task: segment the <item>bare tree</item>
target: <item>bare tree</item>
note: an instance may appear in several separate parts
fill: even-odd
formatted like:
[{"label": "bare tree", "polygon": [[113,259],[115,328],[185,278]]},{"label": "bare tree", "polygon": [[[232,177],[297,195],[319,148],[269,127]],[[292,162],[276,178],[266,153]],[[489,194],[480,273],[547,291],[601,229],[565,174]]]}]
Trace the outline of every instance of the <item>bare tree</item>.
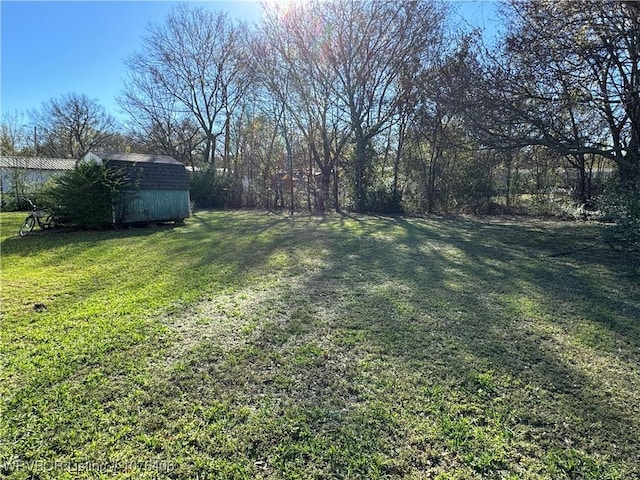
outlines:
[{"label": "bare tree", "polygon": [[194,155],[202,147],[204,138],[198,125],[194,123],[191,116],[179,103],[176,98],[157,88],[151,76],[142,71],[131,70],[121,96],[117,99],[120,106],[128,115],[127,129],[130,135],[143,150],[152,153],[159,153],[171,156],[188,165],[194,165]]},{"label": "bare tree", "polygon": [[42,105],[41,109],[30,112],[37,129],[40,154],[47,156],[78,159],[88,151],[95,148],[99,148],[108,143],[110,136],[116,131],[116,122],[96,100],[91,100],[85,95],[72,93],[50,100]]},{"label": "bare tree", "polygon": [[[177,132],[185,133],[184,126],[192,120],[199,128],[202,140],[203,160],[214,168],[217,139],[228,131],[229,119],[244,87],[242,46],[245,34],[245,27],[233,23],[225,13],[199,8],[192,9],[187,6],[180,6],[170,13],[164,25],[150,27],[141,52],[133,55],[126,62],[131,71],[121,103],[133,115],[140,114],[144,117],[145,127],[151,133],[155,132],[171,143],[176,141]],[[191,131],[181,140],[191,144],[196,137]]]},{"label": "bare tree", "polygon": [[[640,31],[640,4],[632,1],[604,2],[591,0],[548,2],[530,1],[512,1],[508,11],[511,34],[505,39],[503,55],[488,62],[485,72],[486,82],[478,84],[477,94],[484,99],[478,102],[476,128],[504,145],[543,145],[571,158],[574,166],[584,173],[585,156],[595,155],[609,159],[618,165],[623,184],[634,189],[640,188]],[[500,128],[501,123],[511,125],[511,131]]]},{"label": "bare tree", "polygon": [[352,171],[357,208],[364,211],[373,153],[374,139],[399,121],[399,106],[405,96],[401,79],[410,76],[432,60],[440,40],[445,11],[430,1],[406,1],[376,0],[365,2],[354,0],[329,0],[299,4],[282,12],[277,9],[267,12],[262,37],[266,39],[264,55],[272,59],[265,64],[265,78],[271,92],[277,92],[290,119],[302,134],[321,176],[319,201],[320,209],[328,201],[330,182],[334,182],[334,204],[338,208],[338,167],[345,164],[342,157],[349,140],[354,144]]},{"label": "bare tree", "polygon": [[353,169],[357,208],[361,210],[366,208],[367,177],[372,155],[371,148],[373,139],[396,121],[398,105],[404,94],[400,79],[430,62],[437,51],[440,41],[445,13],[434,1],[418,1],[373,0],[368,2],[353,0],[338,0],[323,3],[325,17],[332,26],[332,34],[326,53],[329,61],[337,76],[333,94],[339,99],[341,109],[350,127],[355,147],[354,164]]},{"label": "bare tree", "polygon": [[[338,180],[334,172],[338,167],[338,160],[350,136],[347,122],[341,121],[339,115],[340,111],[333,91],[337,81],[337,75],[327,60],[327,35],[331,28],[323,17],[324,11],[323,4],[317,3],[299,4],[290,7],[284,12],[277,8],[267,9],[259,34],[259,41],[254,42],[254,54],[261,59],[255,65],[258,82],[279,101],[282,108],[279,118],[285,133],[291,128],[298,130],[305,142],[310,160],[308,167],[308,182],[315,177],[316,168],[320,177],[318,185],[308,184],[308,189],[314,189],[317,210],[324,211],[328,208],[331,182]],[[336,195],[333,208],[341,209]]]},{"label": "bare tree", "polygon": [[[445,199],[436,206],[437,197],[442,195],[444,179],[451,176],[446,168],[449,158],[455,158],[459,150],[468,148],[469,138],[464,128],[462,120],[467,107],[462,100],[468,90],[474,72],[477,38],[473,33],[452,38],[442,47],[438,56],[428,68],[423,68],[409,79],[405,80],[407,94],[406,107],[409,124],[407,128],[410,140],[416,153],[415,161],[419,162],[421,175],[423,179],[423,207],[428,212],[447,208]],[[477,145],[470,145],[475,149]]]},{"label": "bare tree", "polygon": [[27,125],[24,113],[20,113],[16,111],[2,116],[2,120],[0,126],[0,152],[2,156],[27,155],[31,155],[35,154],[35,148],[37,140],[37,130]]}]

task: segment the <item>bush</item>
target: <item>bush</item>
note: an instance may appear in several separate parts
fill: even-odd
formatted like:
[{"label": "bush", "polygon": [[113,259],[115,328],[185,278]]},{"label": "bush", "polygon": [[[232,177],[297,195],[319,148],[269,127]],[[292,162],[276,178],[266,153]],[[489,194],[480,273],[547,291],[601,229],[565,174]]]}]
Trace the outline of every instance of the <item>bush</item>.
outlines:
[{"label": "bush", "polygon": [[75,169],[60,175],[46,191],[47,204],[55,210],[63,223],[82,229],[100,229],[112,226],[114,222],[114,206],[118,203],[121,193],[126,181],[121,171],[93,163],[77,165]]},{"label": "bush", "polygon": [[207,170],[202,172],[194,172],[191,177],[190,186],[190,193],[191,199],[197,208],[221,208],[238,207],[240,204],[240,198],[241,186],[232,176],[216,174],[213,170]]},{"label": "bush", "polygon": [[394,192],[392,188],[382,185],[366,192],[366,207],[367,211],[374,213],[392,214],[399,213],[403,213],[404,209],[402,203],[402,196],[400,192]]},{"label": "bush", "polygon": [[618,186],[610,186],[607,192],[601,199],[602,215],[601,219],[610,222],[611,226],[607,229],[606,236],[606,240],[615,247],[624,249],[640,255],[640,192],[635,190],[624,189]]}]

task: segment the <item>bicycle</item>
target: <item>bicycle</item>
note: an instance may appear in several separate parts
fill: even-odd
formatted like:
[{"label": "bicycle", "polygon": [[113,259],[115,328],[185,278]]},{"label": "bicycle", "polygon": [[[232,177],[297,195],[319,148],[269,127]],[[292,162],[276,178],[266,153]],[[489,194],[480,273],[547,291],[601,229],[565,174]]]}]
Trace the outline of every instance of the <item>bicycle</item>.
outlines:
[{"label": "bicycle", "polygon": [[23,197],[32,206],[32,210],[22,223],[18,234],[22,237],[29,235],[33,229],[36,223],[37,223],[42,230],[44,230],[55,226],[55,213],[48,209],[37,207],[29,198]]}]

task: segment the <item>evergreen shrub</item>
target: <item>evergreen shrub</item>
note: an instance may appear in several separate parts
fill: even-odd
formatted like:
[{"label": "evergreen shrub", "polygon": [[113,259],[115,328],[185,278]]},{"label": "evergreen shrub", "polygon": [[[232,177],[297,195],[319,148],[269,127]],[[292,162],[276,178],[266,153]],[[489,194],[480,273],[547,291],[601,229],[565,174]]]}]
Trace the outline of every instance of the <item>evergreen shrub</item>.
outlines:
[{"label": "evergreen shrub", "polygon": [[111,227],[114,222],[114,209],[121,198],[126,179],[120,170],[110,168],[94,163],[78,164],[75,169],[64,173],[55,179],[46,192],[47,204],[55,210],[61,222],[67,225],[82,229],[101,229]]}]

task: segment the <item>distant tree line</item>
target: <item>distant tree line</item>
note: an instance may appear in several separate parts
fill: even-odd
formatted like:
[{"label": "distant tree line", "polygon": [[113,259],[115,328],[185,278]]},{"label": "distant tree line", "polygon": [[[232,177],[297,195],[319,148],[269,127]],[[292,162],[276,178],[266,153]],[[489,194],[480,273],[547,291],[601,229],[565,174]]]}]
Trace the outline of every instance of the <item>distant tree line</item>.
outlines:
[{"label": "distant tree line", "polygon": [[193,169],[192,197],[201,206],[247,207],[314,211],[443,212],[501,213],[520,210],[547,212],[556,208],[555,198],[568,198],[583,210],[595,209],[605,173],[610,174],[616,189],[634,200],[640,188],[640,4],[632,1],[510,1],[502,4],[503,33],[488,47],[478,32],[454,28],[449,3],[423,0],[314,0],[266,6],[262,19],[253,26],[232,20],[225,13],[186,5],[175,8],[162,24],[149,26],[139,51],[125,61],[130,70],[118,102],[127,115],[122,127],[98,104],[82,95],[72,94],[51,101],[29,115],[38,135],[36,141],[29,141],[34,132],[16,127],[20,120],[2,121],[2,154],[15,153],[74,158],[93,148],[166,154],[183,162]]}]

